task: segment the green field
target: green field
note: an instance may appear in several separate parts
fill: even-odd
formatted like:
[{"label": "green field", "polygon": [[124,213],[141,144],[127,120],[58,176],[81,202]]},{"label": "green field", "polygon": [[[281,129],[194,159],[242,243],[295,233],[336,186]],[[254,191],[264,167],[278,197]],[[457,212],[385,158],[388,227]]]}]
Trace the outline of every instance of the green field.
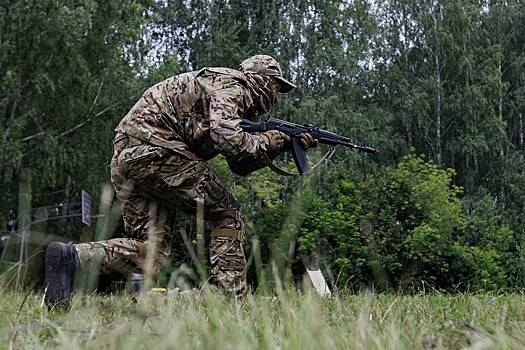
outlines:
[{"label": "green field", "polygon": [[275,297],[251,296],[242,304],[236,305],[212,293],[200,298],[180,296],[142,295],[135,302],[130,296],[86,295],[76,294],[70,312],[50,311],[40,309],[41,295],[37,293],[21,293],[0,291],[0,348],[26,349],[41,348],[134,349],[145,348],[153,350],[164,349],[324,349],[328,348],[351,349],[520,349],[525,348],[525,296],[521,294],[498,295],[480,294],[456,294],[450,295],[438,293],[413,295],[379,294],[368,292],[345,294],[329,299],[322,299],[309,293],[297,292],[281,294]]}]

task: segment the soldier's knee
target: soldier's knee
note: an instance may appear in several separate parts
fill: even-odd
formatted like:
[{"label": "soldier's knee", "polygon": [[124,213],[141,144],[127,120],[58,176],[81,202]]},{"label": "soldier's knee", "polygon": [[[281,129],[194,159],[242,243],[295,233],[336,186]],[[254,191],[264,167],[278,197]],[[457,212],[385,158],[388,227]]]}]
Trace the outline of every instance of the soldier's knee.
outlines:
[{"label": "soldier's knee", "polygon": [[242,271],[246,264],[244,252],[244,243],[245,233],[243,217],[239,210],[223,211],[220,217],[215,221],[211,232],[210,251],[210,258],[212,267],[218,267],[223,270]]},{"label": "soldier's knee", "polygon": [[231,237],[236,238],[240,240],[244,240],[244,219],[242,214],[239,210],[223,211],[220,216],[215,219],[213,223],[214,228],[212,230],[212,237]]}]

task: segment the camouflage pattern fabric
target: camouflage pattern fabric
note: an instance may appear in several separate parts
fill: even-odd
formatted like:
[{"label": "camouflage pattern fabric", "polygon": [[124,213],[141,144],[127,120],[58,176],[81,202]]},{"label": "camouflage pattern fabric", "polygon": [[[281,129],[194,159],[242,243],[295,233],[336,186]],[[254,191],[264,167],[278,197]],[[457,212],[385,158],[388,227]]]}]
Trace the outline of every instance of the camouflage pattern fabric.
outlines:
[{"label": "camouflage pattern fabric", "polygon": [[257,94],[254,98],[253,108],[249,109],[249,114],[255,117],[260,114],[268,112],[270,110],[277,100],[277,93],[273,87],[274,83],[272,78],[258,74],[250,74],[245,74],[248,84],[249,88],[253,91],[257,92]]},{"label": "camouflage pattern fabric", "polygon": [[237,239],[229,237],[212,237],[209,246],[210,256],[212,281],[219,289],[228,291],[238,298],[242,298],[246,294],[248,287],[243,273],[246,263],[243,242]]},{"label": "camouflage pattern fabric", "polygon": [[245,60],[239,65],[238,70],[246,74],[251,73],[255,73],[259,75],[263,75],[272,77],[276,79],[279,83],[281,87],[280,92],[288,92],[296,88],[296,85],[287,80],[283,78],[282,70],[280,65],[273,57],[266,55],[255,55]]},{"label": "camouflage pattern fabric", "polygon": [[[79,257],[81,269],[85,271],[99,271],[103,273],[108,273],[112,271],[123,271],[142,274],[144,271],[144,264],[147,253],[144,251],[146,242],[140,240],[125,238],[117,238],[105,241],[81,243],[75,245]],[[159,258],[168,258],[170,251],[157,253]],[[162,262],[158,257],[153,272],[162,266]]]},{"label": "camouflage pattern fabric", "polygon": [[153,272],[156,273],[169,258],[174,237],[172,229],[175,212],[181,210],[194,213],[198,200],[204,204],[204,218],[212,223],[213,227],[238,232],[237,238],[227,237],[212,237],[210,246],[211,280],[221,289],[240,298],[247,288],[244,272],[245,265],[244,246],[244,228],[242,215],[234,198],[203,161],[192,160],[165,148],[146,144],[134,144],[127,135],[119,134],[115,141],[115,152],[111,165],[111,173],[117,196],[120,202],[127,238],[118,238],[105,241],[76,244],[82,269],[100,268],[104,272],[114,270],[143,273],[151,241],[155,239],[156,253],[153,259]]},{"label": "camouflage pattern fabric", "polygon": [[116,128],[116,132],[121,132],[147,143],[167,148],[191,158],[192,154],[202,160],[208,160],[221,153],[228,158],[252,157],[266,151],[264,143],[260,136],[243,132],[239,125],[241,116],[245,115],[254,103],[253,96],[259,95],[249,89],[247,79],[241,72],[225,68],[206,68],[199,71],[186,73],[172,77],[149,88]]},{"label": "camouflage pattern fabric", "polygon": [[244,273],[246,262],[244,251],[244,225],[239,206],[232,195],[209,169],[206,162],[220,153],[225,156],[231,169],[238,174],[244,175],[266,166],[268,158],[273,158],[285,148],[284,136],[269,132],[258,135],[243,132],[239,125],[241,117],[253,119],[257,114],[269,110],[277,99],[271,75],[249,71],[245,72],[224,68],[206,68],[174,76],[149,88],[118,125],[114,142],[114,153],[111,163],[111,178],[120,203],[127,237],[75,245],[83,269],[100,268],[104,271],[115,270],[142,273],[149,258],[148,251],[153,257],[153,273],[168,261],[174,236],[172,229],[176,211],[195,212],[197,201],[204,204],[204,218],[213,225],[210,247],[211,279],[220,289],[241,298],[248,291]]}]

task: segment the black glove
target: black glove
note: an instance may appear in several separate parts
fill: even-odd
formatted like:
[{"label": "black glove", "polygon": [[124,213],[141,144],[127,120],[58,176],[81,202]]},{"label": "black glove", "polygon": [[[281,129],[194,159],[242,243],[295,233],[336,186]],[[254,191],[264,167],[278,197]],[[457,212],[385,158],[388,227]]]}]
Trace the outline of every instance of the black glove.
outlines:
[{"label": "black glove", "polygon": [[[259,134],[264,138],[267,149],[270,153],[280,153],[286,151],[290,149],[291,141],[290,136],[276,130],[272,130]],[[305,151],[313,147],[317,147],[319,141],[313,138],[311,134],[307,133],[301,133],[300,136],[300,142],[302,146]]]},{"label": "black glove", "polygon": [[260,134],[260,136],[264,139],[266,147],[269,153],[278,154],[283,152],[289,149],[291,142],[291,138],[287,135],[276,130],[270,130]]},{"label": "black glove", "polygon": [[319,142],[316,138],[315,140],[310,133],[302,133],[300,136],[300,140],[301,144],[305,151],[313,147],[317,147],[317,146]]}]

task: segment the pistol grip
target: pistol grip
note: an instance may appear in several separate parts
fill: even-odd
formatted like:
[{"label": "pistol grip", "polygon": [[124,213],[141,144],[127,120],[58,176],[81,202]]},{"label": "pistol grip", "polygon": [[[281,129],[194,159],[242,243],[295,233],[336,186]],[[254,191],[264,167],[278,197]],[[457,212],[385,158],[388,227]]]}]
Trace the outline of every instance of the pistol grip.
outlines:
[{"label": "pistol grip", "polygon": [[307,162],[306,152],[302,146],[300,141],[300,137],[292,137],[292,153],[294,160],[296,166],[300,175],[304,174],[309,169],[308,160]]}]

